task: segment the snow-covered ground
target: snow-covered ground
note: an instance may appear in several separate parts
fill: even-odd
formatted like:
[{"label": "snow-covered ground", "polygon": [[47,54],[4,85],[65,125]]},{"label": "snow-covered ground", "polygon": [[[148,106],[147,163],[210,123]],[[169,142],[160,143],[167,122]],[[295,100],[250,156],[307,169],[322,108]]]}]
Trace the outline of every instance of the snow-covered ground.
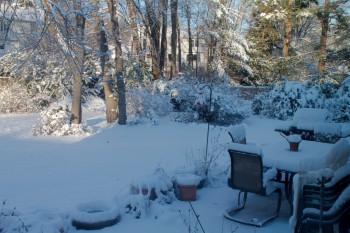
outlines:
[{"label": "snow-covered ground", "polygon": [[[92,232],[108,233],[113,232],[127,233],[136,232],[169,232],[202,232],[196,221],[188,202],[183,202],[176,199],[171,204],[161,204],[156,201],[146,208],[146,212],[139,219],[125,212],[124,200],[128,198],[130,185],[135,181],[143,179],[161,167],[170,178],[178,168],[191,165],[190,155],[196,156],[199,151],[204,151],[206,142],[207,124],[186,124],[172,121],[167,118],[161,119],[158,125],[146,124],[120,126],[116,124],[107,125],[104,120],[104,113],[84,113],[86,123],[94,128],[92,136],[70,137],[34,137],[31,130],[38,118],[38,114],[12,115],[0,115],[0,201],[6,200],[2,213],[17,207],[14,213],[18,216],[6,221],[0,218],[0,224],[5,224],[4,232],[12,232],[16,225],[26,224],[29,232],[38,233],[78,232],[71,224],[71,217],[81,203],[101,200],[120,207],[121,221],[116,225]],[[219,157],[212,171],[212,183],[197,191],[197,199],[192,204],[206,233],[229,232],[290,232],[288,221],[290,216],[289,207],[284,196],[281,211],[279,217],[261,228],[257,228],[236,223],[223,218],[223,211],[236,204],[237,192],[226,185],[229,162],[228,152],[224,151]],[[252,117],[245,120],[247,137],[247,143],[256,143],[260,144],[281,141],[285,141],[274,129],[278,121]],[[231,140],[225,127],[216,127],[210,126],[210,138],[220,135],[216,143],[227,143]],[[260,202],[258,197],[248,198],[248,204]],[[213,147],[211,139],[209,147]]]}]

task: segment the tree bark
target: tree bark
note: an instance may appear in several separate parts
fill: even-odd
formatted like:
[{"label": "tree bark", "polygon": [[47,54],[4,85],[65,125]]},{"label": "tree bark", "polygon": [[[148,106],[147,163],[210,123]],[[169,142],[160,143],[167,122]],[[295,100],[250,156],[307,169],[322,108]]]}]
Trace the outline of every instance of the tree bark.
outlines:
[{"label": "tree bark", "polygon": [[110,68],[108,51],[107,38],[106,33],[103,27],[103,22],[101,19],[100,26],[99,39],[100,62],[102,71],[103,79],[103,87],[105,99],[106,107],[106,119],[107,123],[111,123],[115,122],[118,117],[117,110],[117,100],[113,92],[113,80],[110,74],[109,69]]},{"label": "tree bark", "polygon": [[127,7],[130,18],[130,24],[132,31],[132,38],[133,36],[132,43],[132,51],[139,56],[140,56],[140,59],[144,60],[144,56],[140,54],[141,50],[142,50],[141,43],[138,31],[138,29],[136,21],[136,9],[135,11],[133,0],[127,0]]},{"label": "tree bark", "polygon": [[177,11],[178,1],[176,0],[171,0],[171,22],[172,26],[171,41],[171,78],[175,77],[176,75],[176,58],[177,40]]},{"label": "tree bark", "polygon": [[323,74],[325,70],[326,61],[327,45],[327,38],[329,26],[329,16],[330,4],[330,0],[325,0],[324,10],[321,17],[321,25],[322,27],[320,41],[319,59],[318,66],[318,71],[319,75]]},{"label": "tree bark", "polygon": [[161,71],[163,77],[165,77],[165,73],[164,70],[166,57],[167,45],[167,16],[168,0],[162,0],[162,4],[161,8],[162,12],[162,32],[161,39],[160,58],[159,65],[160,73]]},{"label": "tree bark", "polygon": [[179,17],[177,17],[177,31],[178,47],[178,72],[181,72],[182,70],[182,55],[181,57],[182,53],[181,40],[180,25],[179,21]]},{"label": "tree bark", "polygon": [[72,59],[75,65],[73,70],[74,72],[73,93],[73,97],[71,111],[71,115],[70,124],[81,124],[82,120],[81,99],[81,94],[82,76],[83,68],[85,57],[84,40],[85,18],[81,11],[81,4],[82,4],[80,0],[73,0],[73,7],[76,12],[76,16],[75,18],[76,22],[75,35],[75,42],[74,51],[71,51],[72,55]]},{"label": "tree bark", "polygon": [[286,75],[286,71],[287,59],[289,55],[289,49],[291,37],[292,25],[292,15],[291,17],[292,9],[292,0],[288,0],[287,11],[288,11],[287,15],[285,19],[284,32],[283,49],[282,54],[283,58],[282,69],[282,75]]},{"label": "tree bark", "polygon": [[119,112],[118,117],[118,123],[121,125],[125,125],[127,120],[126,109],[125,87],[123,74],[123,70],[122,51],[121,46],[120,31],[118,18],[116,14],[117,12],[116,7],[118,4],[118,0],[105,0],[107,1],[108,9],[110,14],[112,26],[112,32],[115,44],[115,67],[117,83],[118,103],[118,108]]},{"label": "tree bark", "polygon": [[151,48],[152,66],[152,73],[154,80],[156,80],[160,78],[159,57],[159,47],[160,43],[159,39],[160,33],[159,21],[156,16],[155,11],[155,10],[152,4],[149,0],[145,0],[146,9],[147,21],[147,26],[149,29],[151,44]]},{"label": "tree bark", "polygon": [[[191,0],[186,0],[186,12],[187,24],[188,34],[189,48],[188,61],[188,65],[192,71],[193,67],[193,44],[192,40],[191,25]],[[198,53],[197,55],[197,60],[198,58]]]}]

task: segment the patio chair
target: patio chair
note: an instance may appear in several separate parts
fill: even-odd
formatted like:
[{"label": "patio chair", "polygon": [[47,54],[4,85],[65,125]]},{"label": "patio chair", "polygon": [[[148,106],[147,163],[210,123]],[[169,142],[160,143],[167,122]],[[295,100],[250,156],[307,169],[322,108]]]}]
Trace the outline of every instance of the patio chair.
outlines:
[{"label": "patio chair", "polygon": [[[228,180],[229,187],[240,190],[238,197],[238,206],[229,209],[224,212],[224,217],[230,220],[245,224],[261,227],[262,225],[278,216],[280,210],[282,193],[280,188],[276,188],[272,180],[277,174],[277,170],[274,168],[269,169],[265,172],[264,172],[260,148],[252,145],[232,143],[229,147],[229,153],[231,161],[231,176]],[[271,214],[271,204],[270,200],[266,200],[267,205],[264,210],[262,206],[260,206],[259,210],[254,212],[254,216],[248,216],[241,213],[245,206],[247,198],[248,192],[265,196],[269,195],[275,191],[278,195],[276,209]],[[241,196],[243,192],[243,201],[241,204]]]},{"label": "patio chair", "polygon": [[233,143],[237,143],[246,144],[246,135],[245,126],[242,124],[237,125],[232,126],[228,129],[228,133],[230,136]]},{"label": "patio chair", "polygon": [[[296,227],[294,232],[309,232],[313,230],[318,231],[318,226],[316,222],[319,224],[321,206],[324,212],[325,223],[323,227],[327,232],[333,232],[333,224],[341,222],[342,216],[346,214],[349,218],[350,211],[347,209],[347,215],[344,211],[343,215],[340,211],[337,215],[333,212],[336,210],[335,203],[344,201],[344,199],[339,197],[346,194],[343,193],[348,187],[350,183],[350,163],[341,167],[334,172],[334,176],[330,182],[324,184],[323,195],[321,199],[321,189],[319,184],[307,184],[303,186],[303,189],[300,203],[298,210],[298,218]],[[314,219],[317,214],[318,220]],[[340,227],[343,228],[343,222]],[[307,219],[312,217],[312,220]],[[350,195],[350,189],[348,192]],[[311,216],[310,213],[314,213]],[[331,211],[332,207],[334,209]]]},{"label": "patio chair", "polygon": [[348,185],[341,193],[329,209],[324,211],[321,219],[321,213],[320,209],[316,208],[304,208],[302,214],[301,220],[299,225],[297,228],[297,232],[301,233],[305,232],[306,233],[319,232],[320,228],[322,228],[323,232],[331,232],[348,233],[350,229],[349,219],[350,217],[350,186]]},{"label": "patio chair", "polygon": [[[343,190],[350,184],[350,165],[345,165],[340,168],[336,170],[333,178],[329,183],[326,183],[323,192],[324,198],[322,203],[324,210],[329,210]],[[302,204],[303,208],[320,208],[320,185],[316,184],[307,184],[303,186],[302,200]]]}]

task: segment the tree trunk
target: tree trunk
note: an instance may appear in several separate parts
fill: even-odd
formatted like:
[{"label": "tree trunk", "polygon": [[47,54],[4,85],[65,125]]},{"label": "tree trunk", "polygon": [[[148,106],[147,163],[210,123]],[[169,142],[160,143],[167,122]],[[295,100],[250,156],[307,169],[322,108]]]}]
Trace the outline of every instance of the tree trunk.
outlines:
[{"label": "tree trunk", "polygon": [[161,39],[160,58],[159,65],[160,73],[161,71],[163,77],[165,77],[165,73],[164,70],[166,57],[167,45],[167,16],[168,0],[162,0],[162,4],[161,8],[162,12],[162,32]]},{"label": "tree trunk", "polygon": [[122,51],[121,47],[120,30],[119,25],[118,18],[116,14],[117,13],[116,6],[118,5],[118,1],[116,0],[105,0],[107,1],[108,9],[110,14],[112,25],[112,33],[114,38],[115,46],[115,66],[117,82],[118,104],[119,115],[118,116],[118,123],[121,125],[125,125],[127,117],[126,112],[125,86],[124,82],[123,71]]},{"label": "tree trunk", "polygon": [[71,115],[70,124],[81,124],[82,120],[81,99],[81,94],[82,76],[84,61],[85,60],[84,41],[85,18],[82,14],[81,9],[81,4],[80,0],[73,0],[74,8],[76,12],[76,18],[75,16],[76,24],[76,29],[75,33],[76,39],[74,49],[72,52],[72,59],[75,65],[74,70],[73,68],[74,73],[73,92],[73,98],[71,111]]},{"label": "tree trunk", "polygon": [[171,0],[171,22],[172,26],[171,41],[171,78],[175,77],[176,75],[176,58],[177,40],[177,8],[178,4],[177,0]]},{"label": "tree trunk", "polygon": [[284,32],[283,49],[282,54],[283,58],[282,69],[282,75],[286,75],[286,71],[287,59],[289,55],[289,47],[291,38],[292,22],[292,15],[291,17],[292,9],[292,0],[288,0],[287,11],[288,11],[287,15],[285,19]]},{"label": "tree trunk", "polygon": [[140,59],[144,60],[144,56],[142,55],[140,56],[140,53],[142,49],[141,44],[141,43],[138,31],[138,27],[136,21],[136,11],[134,7],[133,0],[127,0],[127,6],[130,18],[130,27],[131,25],[133,39],[132,40],[132,51],[140,57]]},{"label": "tree trunk", "polygon": [[115,95],[114,97],[113,88],[113,80],[110,74],[109,69],[110,68],[109,61],[108,48],[107,41],[107,37],[103,27],[103,21],[101,21],[99,37],[100,53],[100,62],[102,71],[103,79],[103,87],[105,99],[106,109],[106,119],[107,123],[111,123],[115,122],[118,117],[117,110],[117,101]]},{"label": "tree trunk", "polygon": [[145,0],[147,16],[147,26],[149,29],[150,33],[151,47],[152,67],[152,73],[153,77],[155,80],[160,78],[160,74],[159,63],[160,65],[159,58],[159,47],[160,43],[159,40],[160,32],[159,21],[156,16],[155,11],[155,10],[152,4],[149,0]]},{"label": "tree trunk", "polygon": [[[191,0],[187,0],[186,3],[186,12],[187,22],[188,36],[189,46],[188,61],[188,65],[192,71],[193,67],[193,44],[192,40],[191,25]],[[198,58],[198,53],[197,55],[197,60]]]},{"label": "tree trunk", "polygon": [[327,37],[329,25],[329,16],[330,4],[330,0],[325,0],[324,11],[322,14],[321,19],[321,24],[322,28],[320,40],[319,60],[318,65],[318,69],[319,75],[323,74],[325,70],[326,59],[327,45]]},{"label": "tree trunk", "polygon": [[[107,36],[104,27],[104,22],[102,18],[98,15],[99,7],[96,7],[94,10],[93,14],[95,21],[95,32],[97,35],[96,43],[99,47],[99,53],[98,53],[100,60],[101,72],[103,80],[102,84],[105,98],[106,110],[106,119],[107,123],[111,123],[115,122],[118,116],[117,113],[117,101],[115,96],[113,92],[113,87],[114,85],[113,80],[109,71],[111,67],[110,67],[108,51],[109,50]],[[97,6],[99,5],[99,0],[93,0],[93,3]]]},{"label": "tree trunk", "polygon": [[180,30],[179,17],[177,17],[177,31],[178,47],[178,72],[181,72],[182,70],[182,58],[181,54],[182,56],[181,45],[181,35]]}]

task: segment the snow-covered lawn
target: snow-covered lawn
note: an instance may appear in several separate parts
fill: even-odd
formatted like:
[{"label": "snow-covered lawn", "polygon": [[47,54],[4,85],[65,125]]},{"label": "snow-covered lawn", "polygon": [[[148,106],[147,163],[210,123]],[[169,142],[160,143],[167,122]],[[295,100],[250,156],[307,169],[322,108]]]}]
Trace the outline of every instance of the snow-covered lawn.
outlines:
[{"label": "snow-covered lawn", "polygon": [[[197,155],[199,150],[203,151],[205,147],[207,128],[207,124],[187,124],[171,121],[167,118],[161,119],[158,125],[146,124],[121,126],[116,124],[107,125],[104,120],[104,113],[85,113],[87,124],[93,127],[94,135],[81,137],[32,137],[31,128],[38,118],[38,114],[12,115],[0,115],[0,200],[6,200],[5,210],[10,210],[16,207],[15,213],[28,227],[29,232],[37,233],[78,232],[71,224],[70,216],[75,212],[78,205],[82,203],[100,200],[119,206],[122,214],[120,223],[94,232],[108,233],[113,232],[153,232],[189,232],[189,225],[192,232],[202,232],[193,215],[189,203],[175,200],[170,204],[151,203],[144,215],[137,219],[131,214],[125,213],[123,202],[129,195],[129,187],[133,181],[144,178],[153,173],[157,168],[162,168],[170,177],[178,167],[190,165],[189,155]],[[192,203],[206,233],[227,232],[289,232],[289,207],[284,196],[280,215],[277,219],[261,228],[250,227],[223,219],[223,211],[236,203],[237,192],[227,186],[227,171],[229,164],[229,157],[226,151],[217,159],[217,166],[212,170],[213,182],[197,192],[197,200]],[[253,117],[245,120],[247,135],[247,142],[260,144],[285,140],[274,129],[278,121]],[[211,126],[210,136],[221,134],[217,143],[228,143],[230,139],[225,127],[220,128]],[[4,232],[20,222],[17,217],[8,222],[15,225],[6,227]],[[248,203],[261,202],[256,198],[248,198]],[[0,224],[8,224],[0,218]]]}]

